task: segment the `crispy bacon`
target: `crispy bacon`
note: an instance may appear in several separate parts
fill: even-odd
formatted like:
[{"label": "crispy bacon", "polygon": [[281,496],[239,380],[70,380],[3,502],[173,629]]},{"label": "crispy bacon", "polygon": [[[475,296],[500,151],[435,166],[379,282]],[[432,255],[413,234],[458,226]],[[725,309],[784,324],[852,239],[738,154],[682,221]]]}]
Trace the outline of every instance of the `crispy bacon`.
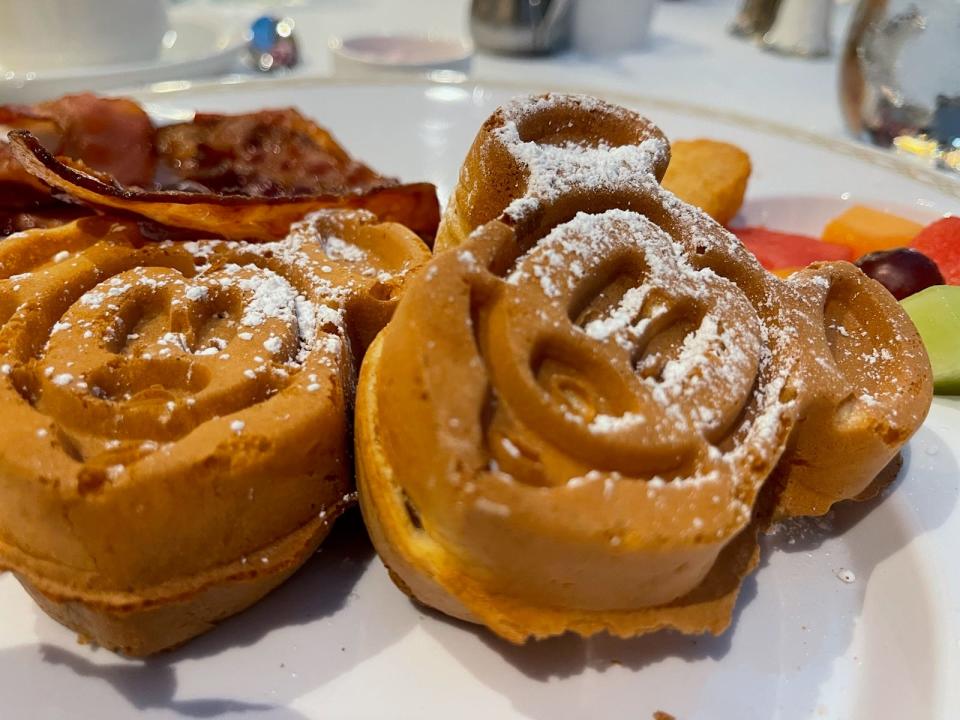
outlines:
[{"label": "crispy bacon", "polygon": [[177,180],[200,185],[213,192],[271,197],[291,195],[346,194],[396,184],[395,180],[385,178],[351,157],[328,132],[292,108],[235,115],[199,114],[190,122],[162,127],[157,132],[157,145],[162,170]]},{"label": "crispy bacon", "polygon": [[19,230],[67,222],[91,211],[78,205],[60,201],[52,196],[49,188],[23,168],[4,139],[5,131],[12,129],[29,130],[52,152],[74,158],[125,183],[146,185],[152,183],[155,170],[154,130],[149,118],[137,104],[125,99],[99,98],[89,93],[64,97],[32,106],[0,105],[0,237]]},{"label": "crispy bacon", "polygon": [[434,185],[426,183],[377,187],[364,192],[354,191],[341,194],[326,193],[272,197],[258,197],[201,192],[149,191],[123,186],[66,158],[54,158],[37,138],[26,131],[13,131],[8,136],[10,145],[16,157],[25,169],[51,187],[97,208],[137,215],[167,226],[205,232],[210,236],[237,239],[271,240],[283,237],[291,224],[313,210],[336,207],[369,209],[385,221],[399,222],[425,237],[432,238],[439,222],[439,208]]},{"label": "crispy bacon", "polygon": [[155,130],[149,116],[137,103],[125,98],[102,98],[87,93],[65,97],[36,105],[39,112],[55,119],[63,129],[61,145],[54,153],[80,160],[93,169],[109,174],[120,183],[147,187],[153,182],[156,164],[154,142]]},{"label": "crispy bacon", "polygon": [[[32,106],[0,106],[0,124],[8,128],[29,130],[38,137],[50,152],[79,160],[95,170],[109,174],[123,184],[150,186],[153,182],[156,164],[154,145],[155,130],[148,115],[133,101],[121,98],[101,98],[91,94],[66,96]],[[11,177],[21,182],[34,181],[9,163],[9,153],[0,153],[0,180],[7,181]]]},{"label": "crispy bacon", "polygon": [[[57,224],[94,211],[137,215],[165,228],[231,238],[268,239],[284,236],[291,223],[312,210],[329,207],[359,207],[369,209],[385,220],[400,221],[430,241],[440,219],[434,186],[427,184],[399,185],[396,179],[384,177],[351,157],[328,132],[293,109],[268,110],[240,115],[199,114],[190,122],[155,129],[146,113],[132,100],[73,95],[32,106],[0,106],[0,236],[41,224]],[[3,142],[2,131],[8,131],[9,142]]]},{"label": "crispy bacon", "polygon": [[31,108],[23,106],[0,106],[0,210],[14,211],[37,206],[49,201],[49,191],[46,186],[27,172],[14,157],[12,150],[4,140],[5,130],[16,128],[27,129],[43,141],[45,145],[58,144],[60,129],[54,121],[34,116]]}]

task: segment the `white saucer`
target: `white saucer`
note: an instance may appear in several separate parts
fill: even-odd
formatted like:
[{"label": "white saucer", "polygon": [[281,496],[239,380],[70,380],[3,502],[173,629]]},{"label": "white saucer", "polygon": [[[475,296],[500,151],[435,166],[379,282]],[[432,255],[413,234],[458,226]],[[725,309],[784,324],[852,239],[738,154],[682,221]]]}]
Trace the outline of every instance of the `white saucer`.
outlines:
[{"label": "white saucer", "polygon": [[31,102],[54,97],[62,93],[137,85],[168,80],[220,75],[227,73],[238,67],[238,57],[246,41],[244,24],[220,12],[196,8],[175,8],[170,11],[170,29],[166,35],[159,55],[154,61],[103,66],[74,67],[34,72],[6,67],[0,64],[0,96],[4,101]]},{"label": "white saucer", "polygon": [[464,73],[468,71],[474,50],[472,44],[466,39],[415,35],[374,34],[344,38],[332,37],[329,42],[335,74],[342,77],[356,77],[372,73],[393,72],[418,74],[438,70],[454,71]]}]

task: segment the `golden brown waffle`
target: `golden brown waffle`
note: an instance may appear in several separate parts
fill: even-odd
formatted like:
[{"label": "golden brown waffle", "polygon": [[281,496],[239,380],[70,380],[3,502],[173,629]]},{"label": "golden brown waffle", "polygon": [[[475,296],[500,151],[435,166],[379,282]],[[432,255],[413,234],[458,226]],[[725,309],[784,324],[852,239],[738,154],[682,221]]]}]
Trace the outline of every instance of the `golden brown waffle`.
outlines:
[{"label": "golden brown waffle", "polygon": [[735,238],[700,211],[679,201],[660,186],[670,148],[656,127],[633,112],[586,97],[551,95],[514,101],[486,120],[467,156],[437,237],[440,252],[410,284],[393,320],[373,344],[362,369],[357,401],[356,438],[361,505],[376,548],[401,588],[420,600],[454,616],[483,623],[512,642],[571,630],[585,635],[604,630],[626,637],[670,626],[686,632],[720,632],[727,626],[741,579],[755,564],[758,497],[770,477],[776,514],[815,514],[863,492],[920,424],[931,402],[930,368],[919,336],[892,296],[849,264],[821,264],[783,281],[765,272]]},{"label": "golden brown waffle", "polygon": [[60,227],[13,235],[0,243],[0,553],[0,568],[11,569],[48,613],[96,643],[134,655],[145,655],[181,643],[252,603],[283,580],[312,553],[353,497],[347,445],[355,366],[369,342],[389,317],[407,275],[430,255],[413,232],[363,211],[321,211],[296,224],[285,240],[260,244],[222,241],[148,242],[136,223],[92,216]]}]

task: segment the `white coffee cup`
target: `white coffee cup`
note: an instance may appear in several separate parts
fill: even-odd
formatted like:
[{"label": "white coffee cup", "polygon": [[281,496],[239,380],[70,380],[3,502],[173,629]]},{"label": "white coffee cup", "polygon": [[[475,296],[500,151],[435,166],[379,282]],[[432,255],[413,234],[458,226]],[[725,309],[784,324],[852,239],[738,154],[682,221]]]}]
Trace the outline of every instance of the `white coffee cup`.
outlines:
[{"label": "white coffee cup", "polygon": [[166,0],[0,0],[0,69],[20,73],[47,70],[63,70],[81,67],[145,62],[158,57],[163,37],[169,28]]}]

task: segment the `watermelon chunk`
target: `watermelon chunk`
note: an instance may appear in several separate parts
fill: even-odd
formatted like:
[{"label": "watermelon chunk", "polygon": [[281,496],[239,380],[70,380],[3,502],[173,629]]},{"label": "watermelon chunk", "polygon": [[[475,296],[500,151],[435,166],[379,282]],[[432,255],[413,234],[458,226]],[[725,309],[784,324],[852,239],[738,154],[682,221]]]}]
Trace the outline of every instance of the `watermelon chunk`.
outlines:
[{"label": "watermelon chunk", "polygon": [[742,227],[731,229],[746,247],[755,255],[763,266],[770,271],[788,268],[802,268],[816,261],[853,261],[853,252],[851,248],[826,242],[807,236],[770,230],[762,227]]},{"label": "watermelon chunk", "polygon": [[960,285],[960,217],[946,217],[936,221],[925,228],[918,234],[911,244],[913,248],[920,251],[936,263],[947,284],[952,285]]}]

